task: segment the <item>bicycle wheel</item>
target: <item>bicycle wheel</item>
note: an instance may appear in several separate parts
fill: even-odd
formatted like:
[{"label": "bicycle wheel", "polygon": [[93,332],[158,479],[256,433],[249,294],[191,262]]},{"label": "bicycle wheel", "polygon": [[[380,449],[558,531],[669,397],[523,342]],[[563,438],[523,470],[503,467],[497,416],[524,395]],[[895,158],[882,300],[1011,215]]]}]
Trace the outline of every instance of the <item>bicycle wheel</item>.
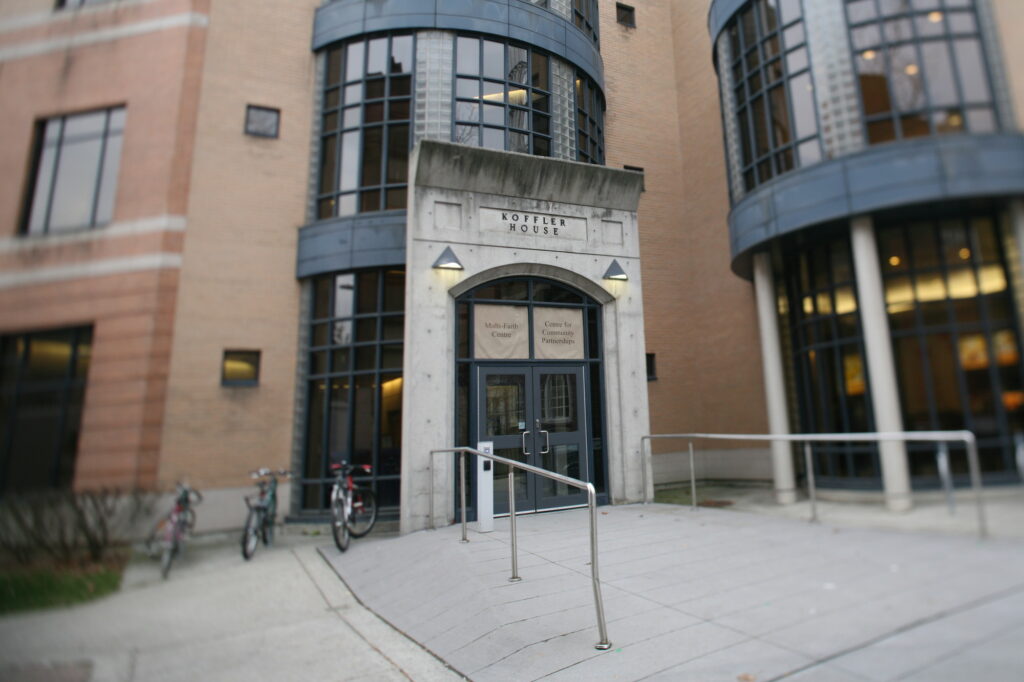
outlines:
[{"label": "bicycle wheel", "polygon": [[265,546],[269,546],[273,543],[274,535],[274,516],[269,511],[265,511],[262,516],[261,533],[263,543]]},{"label": "bicycle wheel", "polygon": [[259,538],[261,515],[256,509],[250,509],[247,518],[241,539],[241,549],[242,555],[245,560],[249,560],[254,554],[259,543]]},{"label": "bicycle wheel", "polygon": [[178,545],[176,541],[164,545],[163,552],[161,558],[161,577],[166,580],[168,577],[172,562],[178,551]]},{"label": "bicycle wheel", "polygon": [[344,518],[344,500],[341,493],[336,493],[332,495],[332,505],[331,509],[332,513],[331,524],[332,535],[338,549],[342,552],[346,551],[350,541],[350,529]]},{"label": "bicycle wheel", "polygon": [[351,492],[352,498],[351,509],[348,520],[348,524],[351,535],[356,538],[362,537],[371,531],[375,523],[377,515],[377,507],[374,493],[370,489],[358,487]]},{"label": "bicycle wheel", "polygon": [[161,552],[164,546],[164,542],[168,535],[167,530],[168,518],[165,517],[157,521],[150,533],[145,540],[145,552],[151,558],[156,558],[161,555]]}]

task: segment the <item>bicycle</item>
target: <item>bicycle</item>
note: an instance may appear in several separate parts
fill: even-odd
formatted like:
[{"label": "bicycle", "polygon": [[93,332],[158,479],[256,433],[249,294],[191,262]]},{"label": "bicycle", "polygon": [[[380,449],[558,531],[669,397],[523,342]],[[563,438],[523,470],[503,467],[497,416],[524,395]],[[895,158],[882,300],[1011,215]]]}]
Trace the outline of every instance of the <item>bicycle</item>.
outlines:
[{"label": "bicycle", "polygon": [[[332,534],[336,545],[341,552],[347,551],[351,537],[359,538],[368,534],[375,524],[377,513],[376,499],[372,490],[354,485],[352,473],[357,467],[343,462],[330,465],[336,476],[331,493]],[[366,474],[371,472],[370,464],[358,465]]]},{"label": "bicycle", "polygon": [[290,477],[290,472],[286,470],[274,471],[266,467],[249,473],[259,489],[258,496],[246,495],[245,500],[248,510],[247,517],[241,538],[241,551],[244,559],[249,560],[254,554],[261,540],[266,547],[272,544],[276,519],[276,512],[278,477]]},{"label": "bicycle", "polygon": [[169,513],[157,522],[146,540],[146,550],[151,557],[155,557],[159,552],[161,560],[161,577],[167,579],[174,558],[184,552],[184,545],[187,535],[194,529],[196,518],[193,506],[199,504],[203,499],[201,493],[184,483],[177,483],[174,505]]}]

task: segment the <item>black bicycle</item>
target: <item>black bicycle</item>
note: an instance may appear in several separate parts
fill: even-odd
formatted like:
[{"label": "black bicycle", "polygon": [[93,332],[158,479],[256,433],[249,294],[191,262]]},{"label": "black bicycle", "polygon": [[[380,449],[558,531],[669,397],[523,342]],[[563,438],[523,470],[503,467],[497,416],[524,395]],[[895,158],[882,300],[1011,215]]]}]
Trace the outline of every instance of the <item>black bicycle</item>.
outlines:
[{"label": "black bicycle", "polygon": [[162,578],[167,579],[173,560],[184,552],[185,540],[195,527],[196,517],[193,507],[202,501],[202,494],[184,483],[177,483],[174,505],[169,513],[155,524],[145,543],[148,554],[152,557],[160,556]]},{"label": "black bicycle", "polygon": [[265,467],[249,473],[255,479],[259,491],[257,496],[250,495],[245,497],[248,513],[241,539],[241,551],[244,559],[249,560],[254,554],[261,540],[264,545],[272,545],[276,518],[276,512],[278,477],[291,476],[288,470],[272,470]]},{"label": "black bicycle", "polygon": [[371,466],[367,464],[356,466],[343,462],[330,465],[336,476],[331,493],[332,533],[336,545],[343,553],[348,547],[351,537],[363,537],[371,531],[375,523],[377,515],[376,499],[372,490],[355,485],[351,474],[357,467],[370,474]]}]

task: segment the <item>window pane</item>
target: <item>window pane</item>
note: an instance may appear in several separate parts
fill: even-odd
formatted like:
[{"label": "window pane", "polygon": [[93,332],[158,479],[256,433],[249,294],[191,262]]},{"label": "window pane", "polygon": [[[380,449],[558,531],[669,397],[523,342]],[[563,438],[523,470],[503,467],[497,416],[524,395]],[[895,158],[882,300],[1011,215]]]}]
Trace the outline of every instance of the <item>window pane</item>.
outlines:
[{"label": "window pane", "polygon": [[413,40],[412,36],[397,36],[392,39],[392,47],[390,69],[391,73],[407,73],[412,71],[413,57]]},{"label": "window pane", "polygon": [[409,125],[393,125],[389,127],[387,181],[391,183],[406,182],[408,173],[408,150],[409,142],[408,135]]},{"label": "window pane", "polygon": [[[47,215],[56,154],[56,147],[48,145],[43,148],[36,176],[36,183],[32,200],[31,212],[28,227],[28,233],[33,234],[45,232]],[[47,132],[58,127],[57,122],[50,121],[47,125]]]},{"label": "window pane", "polygon": [[970,102],[977,102],[988,101],[990,97],[987,74],[982,56],[979,42],[974,39],[954,41],[954,51],[956,55],[957,69],[963,91],[964,100]]},{"label": "window pane", "polygon": [[50,220],[50,231],[86,227],[91,224],[95,195],[99,173],[99,159],[103,141],[99,138],[94,138],[62,145],[54,192]]},{"label": "window pane", "polygon": [[479,40],[475,38],[458,37],[456,42],[457,60],[457,72],[470,75],[479,75],[480,71],[479,63],[480,55]]},{"label": "window pane", "polygon": [[505,52],[505,48],[504,44],[487,40],[483,40],[483,75],[486,77],[504,80],[505,76],[505,66],[504,62]]},{"label": "window pane", "polygon": [[339,187],[342,191],[355,189],[358,185],[359,151],[359,141],[360,135],[358,131],[346,132],[342,137],[341,164],[341,173]]},{"label": "window pane", "polygon": [[363,154],[361,180],[362,186],[380,185],[381,178],[383,147],[383,139],[382,128],[376,127],[363,130]]},{"label": "window pane", "polygon": [[928,88],[928,95],[932,106],[944,106],[956,103],[957,99],[956,85],[947,43],[943,41],[932,41],[921,44],[924,71]]},{"label": "window pane", "polygon": [[366,76],[372,76],[382,75],[387,71],[388,55],[387,47],[388,41],[387,37],[374,39],[369,41],[367,49],[367,57]]},{"label": "window pane", "polygon": [[798,139],[817,134],[817,123],[813,89],[811,83],[810,74],[805,72],[790,81],[790,88],[796,137]]},{"label": "window pane", "polygon": [[360,41],[348,45],[346,49],[346,81],[361,80],[364,76],[363,61],[364,47],[364,43]]},{"label": "window pane", "polygon": [[122,135],[118,133],[108,138],[103,157],[103,165],[101,171],[99,193],[97,198],[96,213],[93,224],[104,224],[112,220],[114,209],[114,202],[117,184],[122,145]]},{"label": "window pane", "polygon": [[790,128],[789,115],[785,90],[782,86],[773,87],[769,92],[769,97],[771,106],[772,126],[773,137],[775,146],[778,147],[788,144],[792,139]]}]

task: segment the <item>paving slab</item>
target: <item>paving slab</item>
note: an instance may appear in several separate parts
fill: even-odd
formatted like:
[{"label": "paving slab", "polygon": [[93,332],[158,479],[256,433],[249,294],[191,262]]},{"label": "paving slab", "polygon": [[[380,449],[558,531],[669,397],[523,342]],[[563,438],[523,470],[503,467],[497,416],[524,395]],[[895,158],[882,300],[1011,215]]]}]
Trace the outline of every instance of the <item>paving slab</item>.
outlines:
[{"label": "paving slab", "polygon": [[898,679],[1024,679],[1024,543],[1015,537],[980,540],[966,533],[864,528],[718,509],[691,510],[673,505],[652,504],[603,507],[598,517],[600,574],[611,650],[600,652],[589,564],[588,514],[585,509],[528,515],[517,518],[520,582],[509,582],[511,546],[507,519],[497,519],[493,533],[470,532],[470,543],[461,543],[458,525],[399,537],[360,539],[343,555],[329,546],[319,550],[359,601],[472,680],[680,680],[761,682],[784,679],[847,682]]}]

